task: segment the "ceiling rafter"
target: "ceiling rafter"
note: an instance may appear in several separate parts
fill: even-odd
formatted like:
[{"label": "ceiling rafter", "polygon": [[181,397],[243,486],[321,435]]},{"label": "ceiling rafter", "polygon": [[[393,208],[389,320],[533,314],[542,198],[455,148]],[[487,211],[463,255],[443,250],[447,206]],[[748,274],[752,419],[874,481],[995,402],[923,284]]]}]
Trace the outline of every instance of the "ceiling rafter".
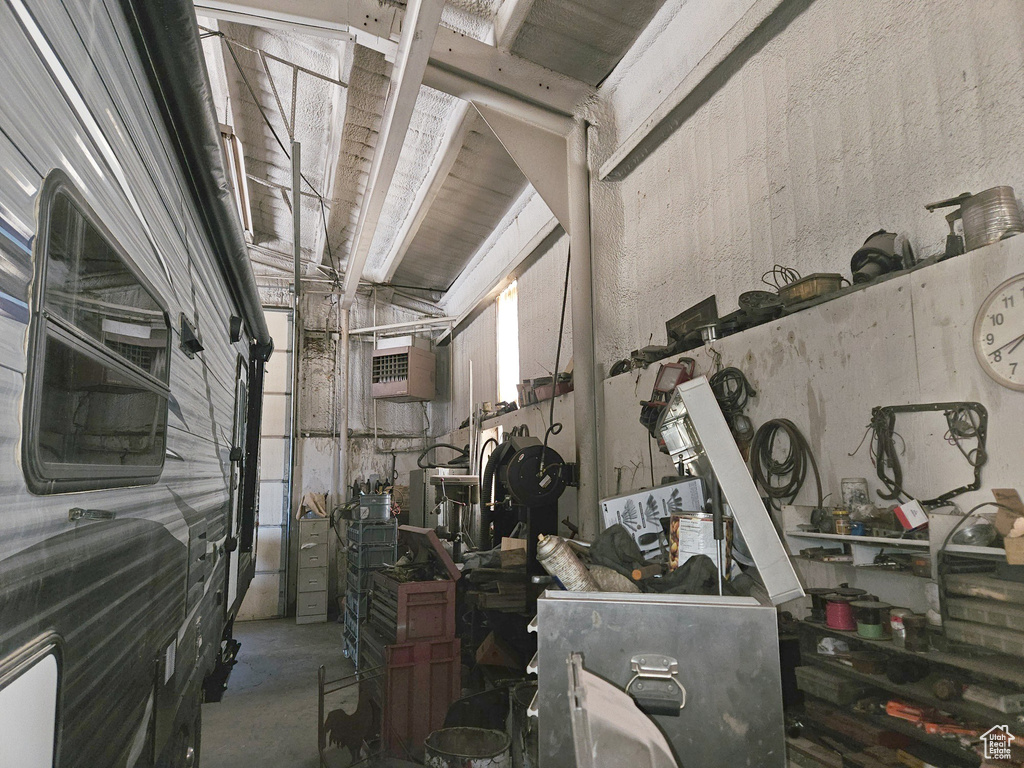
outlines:
[{"label": "ceiling rafter", "polygon": [[[383,262],[380,270],[385,280],[391,280],[408,252],[431,208],[453,168],[471,129],[479,119],[470,102],[460,101],[448,123],[445,136],[403,226]],[[504,0],[494,21],[495,45],[502,50],[507,50],[514,42],[535,0]]]},{"label": "ceiling rafter", "polygon": [[[546,68],[464,34],[440,26],[429,50],[429,68],[455,74],[567,116],[576,115],[597,92],[594,87]],[[394,32],[405,22],[399,9],[381,7],[371,0],[287,0],[195,0],[196,12],[208,17],[239,21],[257,26],[287,28],[349,40],[380,50],[394,45]],[[514,40],[519,31],[511,18],[504,23],[502,41]],[[520,27],[526,17],[524,13],[518,21]]]},{"label": "ceiling rafter", "polygon": [[391,181],[394,175],[412,116],[444,5],[444,0],[412,0],[408,7],[397,59],[391,78],[391,88],[385,107],[385,113],[367,187],[361,205],[356,232],[345,273],[343,307],[348,308],[353,303],[359,279],[362,275]]}]

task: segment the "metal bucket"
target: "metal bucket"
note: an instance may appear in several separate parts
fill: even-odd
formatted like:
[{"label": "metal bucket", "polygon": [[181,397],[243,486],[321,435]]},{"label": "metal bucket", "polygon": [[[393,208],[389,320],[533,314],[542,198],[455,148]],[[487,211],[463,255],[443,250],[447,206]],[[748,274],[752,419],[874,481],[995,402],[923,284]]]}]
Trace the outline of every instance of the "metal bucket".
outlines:
[{"label": "metal bucket", "polygon": [[1024,232],[1024,222],[1012,186],[998,186],[983,191],[964,200],[961,205],[961,212],[966,250],[970,251],[995,242],[1017,233]]},{"label": "metal bucket", "polygon": [[358,513],[358,520],[388,520],[391,512],[391,498],[390,494],[363,494],[360,498]]},{"label": "metal bucket", "polygon": [[510,748],[511,744],[509,736],[501,731],[486,729],[463,727],[445,728],[433,732],[425,739],[425,765],[429,768],[511,768]]}]

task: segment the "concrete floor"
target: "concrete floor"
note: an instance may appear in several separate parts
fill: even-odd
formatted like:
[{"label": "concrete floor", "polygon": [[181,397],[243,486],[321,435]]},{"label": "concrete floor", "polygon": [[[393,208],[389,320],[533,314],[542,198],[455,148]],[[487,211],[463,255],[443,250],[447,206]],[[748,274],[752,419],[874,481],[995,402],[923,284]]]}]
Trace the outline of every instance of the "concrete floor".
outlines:
[{"label": "concrete floor", "polygon": [[[318,768],[317,735],[318,696],[317,669],[325,664],[328,681],[353,673],[353,665],[343,656],[342,626],[334,622],[296,626],[294,619],[236,623],[235,636],[242,643],[238,661],[231,675],[228,688],[221,702],[204,704],[201,761],[202,768]],[[341,705],[348,711],[355,710],[356,692],[354,687],[327,706],[329,710]],[[347,765],[346,754],[338,764]]]}]

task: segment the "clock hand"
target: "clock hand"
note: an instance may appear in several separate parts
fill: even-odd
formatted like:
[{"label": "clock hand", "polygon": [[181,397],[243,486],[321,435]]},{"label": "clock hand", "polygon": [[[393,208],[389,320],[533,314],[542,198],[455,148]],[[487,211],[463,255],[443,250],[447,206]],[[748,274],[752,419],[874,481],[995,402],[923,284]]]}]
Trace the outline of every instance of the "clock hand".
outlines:
[{"label": "clock hand", "polygon": [[1022,343],[1024,343],[1024,335],[1020,336],[1017,341],[1008,351],[1007,354],[1013,354],[1017,348],[1021,346]]},{"label": "clock hand", "polygon": [[1010,345],[1014,345],[1013,349],[1009,350],[1011,354],[1024,339],[1024,334],[1021,335],[1012,339],[998,348],[986,354],[991,356],[1001,351]]}]

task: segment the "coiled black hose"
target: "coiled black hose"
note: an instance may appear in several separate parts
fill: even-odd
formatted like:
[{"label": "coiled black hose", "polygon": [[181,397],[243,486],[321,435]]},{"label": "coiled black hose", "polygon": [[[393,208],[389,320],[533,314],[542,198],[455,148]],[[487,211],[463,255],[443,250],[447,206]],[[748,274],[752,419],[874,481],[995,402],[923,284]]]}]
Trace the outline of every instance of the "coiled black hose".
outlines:
[{"label": "coiled black hose", "polygon": [[[787,419],[774,419],[762,424],[753,437],[750,453],[751,469],[755,481],[768,497],[773,508],[780,509],[782,503],[791,503],[803,485],[809,464],[814,473],[817,489],[817,508],[823,507],[822,485],[817,465],[806,439],[793,422]],[[788,451],[780,460],[775,457],[776,441],[780,434],[785,434],[788,439]]]},{"label": "coiled black hose", "polygon": [[[422,469],[457,466],[464,465],[468,466],[469,453],[468,448],[462,448],[453,444],[443,443],[437,443],[429,446],[421,452],[417,458],[417,466]],[[447,448],[456,452],[461,455],[445,464],[438,464],[434,462],[423,463],[423,460],[428,454],[440,448]]]}]

